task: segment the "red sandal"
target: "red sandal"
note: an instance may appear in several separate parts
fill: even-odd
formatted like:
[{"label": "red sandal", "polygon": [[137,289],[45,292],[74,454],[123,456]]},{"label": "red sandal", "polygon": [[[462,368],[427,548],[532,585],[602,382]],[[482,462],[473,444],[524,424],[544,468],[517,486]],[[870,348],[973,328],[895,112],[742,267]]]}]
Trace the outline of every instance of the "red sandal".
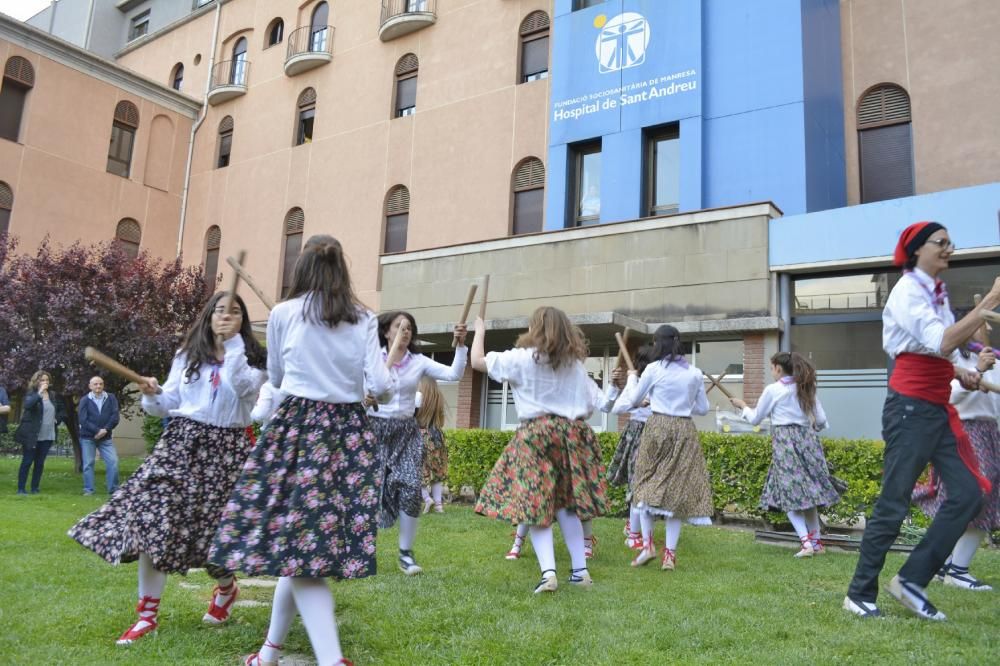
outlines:
[{"label": "red sandal", "polygon": [[[260,658],[260,652],[249,655],[244,662],[245,666],[278,666],[279,661],[265,661]],[[283,649],[283,645],[275,645],[265,638],[264,646],[279,651]]]},{"label": "red sandal", "polygon": [[139,619],[122,634],[116,642],[119,645],[129,645],[146,635],[155,633],[158,627],[157,616],[160,599],[144,596],[139,601],[136,610],[139,615]]},{"label": "red sandal", "polygon": [[[224,588],[217,585],[213,588],[211,601],[208,610],[203,617],[203,621],[209,624],[217,625],[225,623],[230,617],[230,610],[238,595],[239,591],[235,576],[230,584]],[[216,604],[216,596],[220,594],[229,597],[228,601],[221,606]]]}]

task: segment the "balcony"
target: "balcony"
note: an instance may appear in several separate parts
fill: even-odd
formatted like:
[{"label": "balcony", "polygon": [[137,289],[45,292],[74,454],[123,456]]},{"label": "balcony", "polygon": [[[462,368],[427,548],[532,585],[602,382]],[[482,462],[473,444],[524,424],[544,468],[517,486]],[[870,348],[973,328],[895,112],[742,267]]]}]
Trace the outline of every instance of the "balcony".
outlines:
[{"label": "balcony", "polygon": [[381,41],[385,42],[413,32],[436,22],[436,0],[383,0],[382,4],[379,37]]},{"label": "balcony", "polygon": [[289,35],[287,53],[284,68],[285,74],[290,77],[326,64],[332,61],[332,44],[334,33],[334,28],[330,26],[304,26],[297,29]]},{"label": "balcony", "polygon": [[251,62],[244,60],[231,60],[217,63],[213,68],[212,72],[210,89],[208,95],[208,103],[214,106],[243,95],[247,92],[247,88]]}]

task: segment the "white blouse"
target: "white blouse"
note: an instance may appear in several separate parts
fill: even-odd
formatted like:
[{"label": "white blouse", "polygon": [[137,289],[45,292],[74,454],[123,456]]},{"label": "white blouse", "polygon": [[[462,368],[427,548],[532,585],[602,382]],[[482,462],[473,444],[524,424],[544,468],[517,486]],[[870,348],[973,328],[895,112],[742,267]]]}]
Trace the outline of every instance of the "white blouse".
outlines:
[{"label": "white blouse", "polygon": [[179,353],[175,356],[161,394],[142,397],[142,407],[150,415],[160,417],[185,417],[204,424],[228,428],[245,427],[251,423],[250,412],[261,386],[267,379],[267,372],[248,366],[244,341],[239,334],[224,342],[224,358],[221,365],[203,364],[199,367],[199,377],[191,382],[184,378],[184,374],[187,363],[186,355]]},{"label": "white blouse", "polygon": [[676,361],[669,363],[663,360],[648,364],[640,377],[630,374],[621,399],[631,407],[638,406],[649,393],[651,413],[682,417],[707,414],[709,407],[702,372],[694,366]]},{"label": "white blouse", "polygon": [[602,401],[602,393],[596,382],[589,376],[583,363],[577,360],[554,371],[543,354],[537,363],[534,359],[535,348],[517,348],[506,351],[487,353],[485,359],[489,376],[497,382],[508,382],[512,390],[518,418],[524,420],[550,414],[572,419],[588,418]]},{"label": "white blouse", "polygon": [[[996,394],[986,393],[979,390],[969,391],[962,387],[959,381],[956,379],[951,382],[951,402],[955,407],[962,420],[988,420],[998,418]],[[967,359],[957,353],[954,362],[956,366],[970,370],[975,370],[978,362],[977,354],[971,354]],[[993,383],[997,383],[996,374],[996,367],[983,375],[984,379]]]},{"label": "white blouse", "polygon": [[281,403],[286,396],[283,392],[268,381],[264,383],[260,390],[257,401],[251,412],[251,420],[265,426],[273,418],[274,414]]},{"label": "white blouse", "polygon": [[420,380],[425,375],[439,381],[459,381],[464,373],[467,361],[468,349],[465,345],[456,348],[451,366],[438,363],[422,354],[413,354],[407,352],[401,361],[393,367],[398,379],[397,388],[393,396],[388,401],[380,403],[377,411],[370,411],[368,415],[380,418],[412,418],[417,407],[416,396]]},{"label": "white blouse", "polygon": [[829,426],[825,412],[817,397],[814,408],[815,424],[802,409],[799,403],[796,384],[779,381],[765,387],[756,404],[756,408],[744,407],[742,411],[743,418],[752,424],[757,425],[765,418],[770,417],[772,426],[789,425],[799,425],[821,430]]},{"label": "white blouse", "polygon": [[603,399],[603,403],[599,407],[600,411],[616,414],[623,414],[628,413],[630,416],[630,421],[645,423],[653,412],[649,405],[636,407],[632,407],[623,400],[619,400],[621,393],[620,389],[612,383],[610,383]]},{"label": "white blouse", "polygon": [[277,304],[270,314],[267,328],[268,370],[271,382],[285,394],[335,404],[359,403],[364,400],[366,386],[373,395],[384,399],[397,388],[396,372],[386,370],[378,340],[378,324],[376,316],[368,310],[360,310],[358,322],[354,324],[343,322],[333,327],[304,318],[303,314],[308,294]]},{"label": "white blouse", "polygon": [[894,358],[905,351],[927,355],[939,355],[945,330],[956,322],[947,295],[943,293],[940,305],[934,293],[935,279],[918,268],[904,274],[891,291],[883,311],[883,348],[890,357]]}]

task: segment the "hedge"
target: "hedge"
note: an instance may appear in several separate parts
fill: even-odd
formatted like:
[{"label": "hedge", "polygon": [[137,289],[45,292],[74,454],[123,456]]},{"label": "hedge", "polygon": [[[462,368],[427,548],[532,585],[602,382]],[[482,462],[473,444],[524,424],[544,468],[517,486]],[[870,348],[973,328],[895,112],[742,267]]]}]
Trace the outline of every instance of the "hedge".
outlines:
[{"label": "hedge", "polygon": [[[700,437],[713,486],[716,513],[734,513],[783,523],[783,514],[769,513],[760,509],[758,504],[771,458],[770,437],[750,434],[735,435],[701,431]],[[882,473],[883,442],[874,440],[822,439],[828,462],[835,468],[837,476],[848,483],[848,490],[839,503],[823,511],[832,521],[850,523],[860,514],[869,515],[879,492]],[[454,495],[467,485],[478,493],[498,457],[513,434],[508,431],[473,429],[469,430],[449,430],[445,432],[449,455],[449,487]],[[612,460],[619,433],[606,432],[598,434],[605,466]],[[609,486],[608,493],[614,514],[625,512],[625,488]]]}]

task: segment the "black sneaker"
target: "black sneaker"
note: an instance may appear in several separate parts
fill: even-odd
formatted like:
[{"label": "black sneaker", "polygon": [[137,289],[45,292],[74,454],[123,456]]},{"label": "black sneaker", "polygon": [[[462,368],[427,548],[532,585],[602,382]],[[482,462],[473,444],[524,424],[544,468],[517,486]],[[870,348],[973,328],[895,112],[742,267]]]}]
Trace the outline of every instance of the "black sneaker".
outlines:
[{"label": "black sneaker", "polygon": [[409,576],[420,574],[423,570],[415,561],[412,550],[400,550],[399,552],[398,563],[399,569],[405,574]]},{"label": "black sneaker", "polygon": [[888,589],[889,593],[900,602],[903,606],[922,619],[945,621],[947,617],[932,605],[925,595],[925,591],[919,586],[903,579],[898,574],[890,581]]}]

